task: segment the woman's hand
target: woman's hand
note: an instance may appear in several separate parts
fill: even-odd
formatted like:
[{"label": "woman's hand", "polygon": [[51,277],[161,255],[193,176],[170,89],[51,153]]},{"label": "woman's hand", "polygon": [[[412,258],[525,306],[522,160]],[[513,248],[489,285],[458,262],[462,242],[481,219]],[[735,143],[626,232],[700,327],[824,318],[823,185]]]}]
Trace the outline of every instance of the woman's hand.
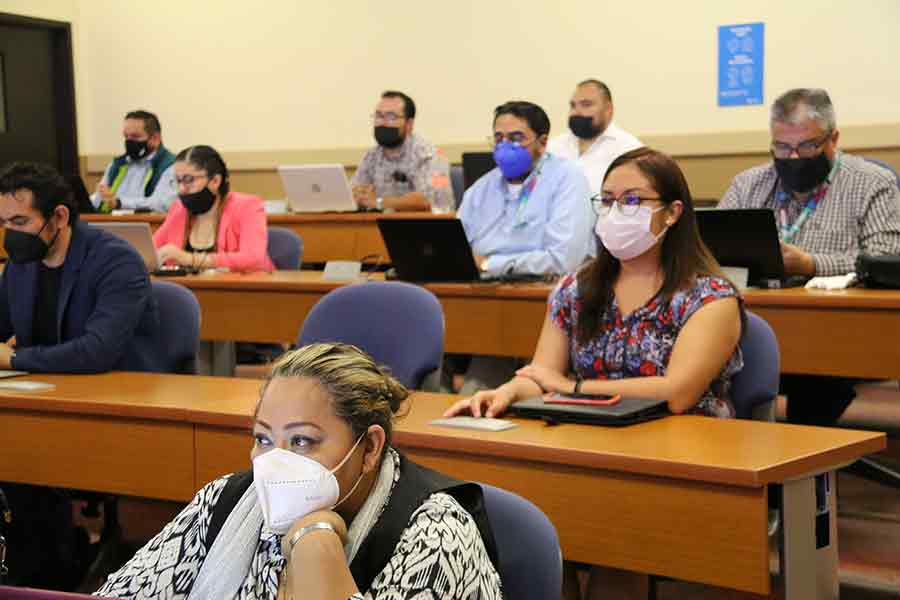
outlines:
[{"label": "woman's hand", "polygon": [[[297,520],[282,538],[282,551],[283,555],[290,560],[291,554],[290,541],[295,532],[306,526],[319,522],[324,522],[330,524],[334,529],[342,546],[347,540],[347,527],[342,517],[332,510],[320,510],[309,514]],[[299,551],[301,545],[311,536],[321,535],[334,536],[334,533],[327,530],[314,530],[301,537],[294,547]]]},{"label": "woman's hand", "polygon": [[573,393],[575,382],[557,371],[538,365],[532,363],[523,367],[516,371],[516,375],[530,379],[540,386],[544,392],[568,394]]},{"label": "woman's hand", "polygon": [[479,417],[483,416],[492,417],[501,415],[515,399],[514,391],[505,385],[496,389],[480,391],[471,397],[458,401],[445,411],[443,417],[450,417],[469,412],[472,416]]},{"label": "woman's hand", "polygon": [[193,258],[191,254],[173,244],[167,244],[158,249],[158,256],[160,264],[174,263],[181,266],[191,266],[192,258]]}]

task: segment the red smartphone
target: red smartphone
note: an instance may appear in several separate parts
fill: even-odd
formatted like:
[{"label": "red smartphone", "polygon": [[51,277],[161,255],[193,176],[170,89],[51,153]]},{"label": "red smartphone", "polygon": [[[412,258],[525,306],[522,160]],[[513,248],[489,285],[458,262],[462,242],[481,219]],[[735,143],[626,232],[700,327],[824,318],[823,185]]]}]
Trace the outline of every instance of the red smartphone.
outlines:
[{"label": "red smartphone", "polygon": [[549,398],[545,399],[545,403],[550,404],[592,405],[595,406],[608,406],[617,404],[621,400],[621,396],[617,394],[613,396],[597,395],[579,394],[576,396],[557,393],[552,393]]}]

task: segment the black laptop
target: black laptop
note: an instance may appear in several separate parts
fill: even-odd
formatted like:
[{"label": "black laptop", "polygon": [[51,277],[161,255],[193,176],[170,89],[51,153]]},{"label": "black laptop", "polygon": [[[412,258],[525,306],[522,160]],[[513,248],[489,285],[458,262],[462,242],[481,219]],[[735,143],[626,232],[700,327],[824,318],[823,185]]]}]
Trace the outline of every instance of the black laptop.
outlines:
[{"label": "black laptop", "polygon": [[479,281],[481,278],[461,222],[457,219],[375,219],[388,251],[398,278],[405,281],[422,282],[466,282]]},{"label": "black laptop", "polygon": [[467,190],[481,177],[495,168],[496,164],[492,152],[468,152],[462,154],[462,165],[463,171],[464,189]]},{"label": "black laptop", "polygon": [[748,281],[750,285],[769,288],[790,287],[805,284],[806,278],[785,276],[777,227],[774,212],[770,209],[709,209],[697,209],[696,215],[700,236],[720,265],[730,267],[743,267],[749,270]]},{"label": "black laptop", "polygon": [[547,404],[542,397],[529,398],[512,404],[508,409],[512,414],[523,417],[540,419],[552,423],[573,423],[612,426],[624,426],[657,419],[671,414],[666,401],[660,400],[623,396],[617,403],[607,406],[568,404]]}]

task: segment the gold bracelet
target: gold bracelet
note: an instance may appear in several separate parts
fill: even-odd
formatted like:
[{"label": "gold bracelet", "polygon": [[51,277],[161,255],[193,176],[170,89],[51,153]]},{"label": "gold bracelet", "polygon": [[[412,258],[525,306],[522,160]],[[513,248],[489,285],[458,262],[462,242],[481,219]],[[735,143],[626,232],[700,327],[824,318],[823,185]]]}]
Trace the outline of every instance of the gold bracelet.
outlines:
[{"label": "gold bracelet", "polygon": [[329,530],[337,534],[336,530],[330,523],[324,522],[316,522],[309,525],[305,526],[294,532],[289,541],[289,553],[292,554],[297,543],[307,534],[316,530]]}]

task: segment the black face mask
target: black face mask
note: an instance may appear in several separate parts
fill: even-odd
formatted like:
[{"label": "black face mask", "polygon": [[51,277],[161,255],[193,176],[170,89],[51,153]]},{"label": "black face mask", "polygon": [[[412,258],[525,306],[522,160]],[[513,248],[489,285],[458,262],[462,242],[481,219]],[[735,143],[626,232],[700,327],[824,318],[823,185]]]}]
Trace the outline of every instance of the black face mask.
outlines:
[{"label": "black face mask", "polygon": [[36,234],[7,228],[5,232],[4,248],[9,258],[13,263],[20,264],[39,261],[44,259],[55,242],[59,234],[59,229],[49,244],[38,236],[50,221],[46,219],[44,224]]},{"label": "black face mask", "polygon": [[774,163],[777,174],[787,189],[793,192],[804,193],[812,190],[825,181],[831,170],[831,164],[824,152],[813,157],[789,159],[774,158]]},{"label": "black face mask", "polygon": [[199,215],[208,212],[212,207],[215,201],[215,196],[206,186],[203,189],[197,192],[186,194],[179,194],[179,198],[187,210],[193,215]]},{"label": "black face mask", "polygon": [[380,146],[388,148],[395,148],[402,144],[404,140],[400,132],[400,128],[396,127],[376,126],[374,129],[374,136],[376,141]]},{"label": "black face mask", "polygon": [[593,139],[604,131],[594,125],[592,117],[573,115],[569,117],[568,125],[570,129],[575,136],[581,139]]},{"label": "black face mask", "polygon": [[148,140],[144,140],[140,141],[136,140],[125,140],[125,145],[126,155],[133,160],[139,160],[147,156],[150,152]]}]

